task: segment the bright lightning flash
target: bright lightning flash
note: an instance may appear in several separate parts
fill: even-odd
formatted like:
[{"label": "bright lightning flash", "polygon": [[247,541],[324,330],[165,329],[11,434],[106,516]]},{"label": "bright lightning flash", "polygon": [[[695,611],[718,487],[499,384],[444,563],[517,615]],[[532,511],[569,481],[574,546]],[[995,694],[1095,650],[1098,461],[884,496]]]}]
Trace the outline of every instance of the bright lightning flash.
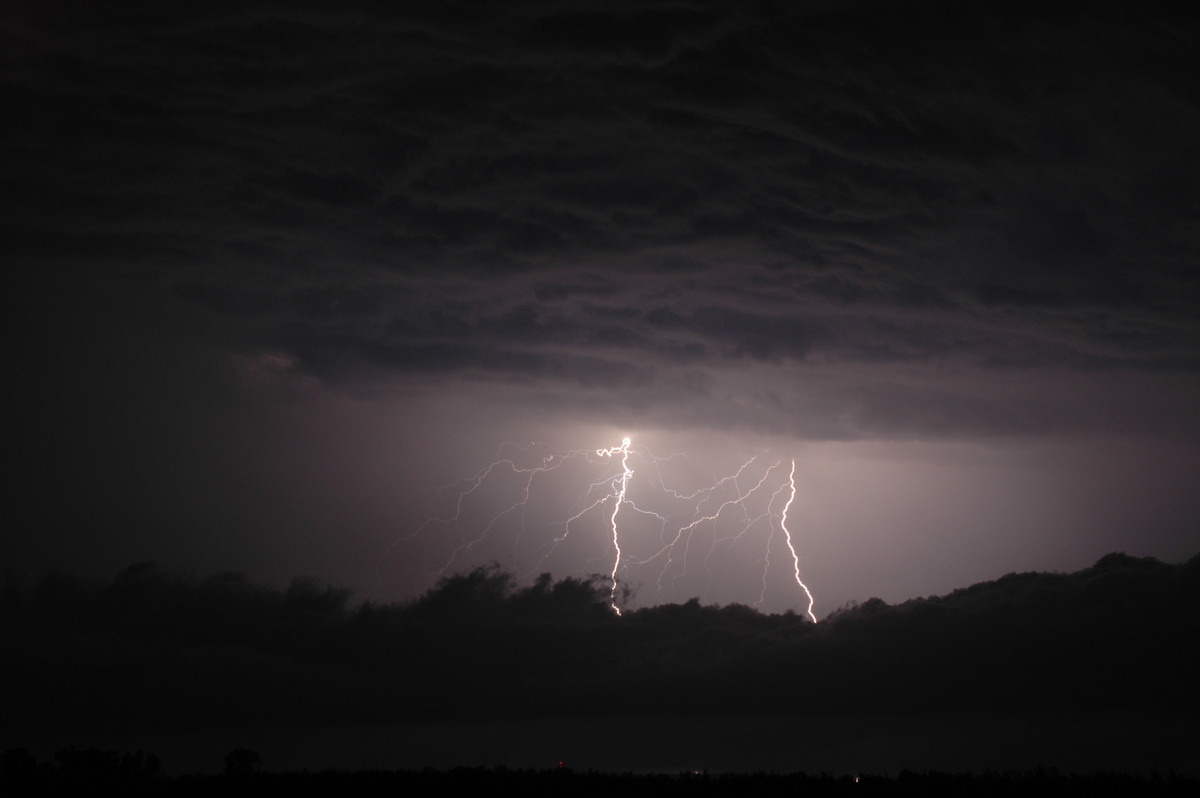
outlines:
[{"label": "bright lightning flash", "polygon": [[633,474],[628,465],[629,449],[631,442],[630,437],[624,437],[620,447],[597,450],[597,455],[611,457],[618,453],[622,455],[622,474],[613,480],[615,500],[612,514],[610,519],[615,555],[611,578],[610,605],[617,615],[621,615],[621,611],[616,602],[616,594],[618,586],[617,575],[620,566],[621,552],[617,521],[619,510],[625,499],[628,483]]},{"label": "bright lightning flash", "polygon": [[[435,575],[441,579],[457,561],[492,535],[506,516],[515,515],[521,520],[512,549],[515,564],[522,539],[528,532],[526,514],[536,495],[548,493],[538,485],[559,471],[566,480],[578,479],[577,470],[620,460],[620,469],[590,483],[576,502],[572,516],[556,524],[562,532],[541,546],[542,554],[534,570],[539,570],[560,545],[565,545],[572,529],[595,509],[611,501],[607,527],[611,538],[610,605],[617,616],[623,613],[617,600],[622,570],[661,561],[657,582],[659,597],[686,573],[689,556],[702,558],[708,585],[712,579],[711,560],[735,546],[745,546],[751,531],[765,524],[769,531],[762,559],[762,587],[758,604],[764,604],[770,560],[769,552],[777,521],[792,560],[794,581],[807,600],[806,615],[815,623],[813,594],[800,577],[799,560],[788,518],[796,497],[795,460],[791,460],[786,482],[778,483],[785,462],[761,463],[762,453],[743,463],[732,475],[716,479],[708,486],[687,494],[668,487],[663,478],[661,465],[681,456],[657,457],[643,447],[633,447],[631,437],[624,437],[618,447],[547,454],[535,465],[521,466],[519,458],[527,459],[535,444],[520,448],[512,457],[500,457],[463,482],[450,516],[430,518],[412,534],[394,542],[388,550],[424,534],[434,526],[460,530],[460,542]],[[471,524],[466,519],[467,503],[494,506],[487,484],[515,478],[520,481],[515,500],[506,500],[487,523]],[[645,520],[659,526],[658,541],[639,557],[622,546],[622,526],[634,525],[639,531],[637,546],[646,547]],[[630,464],[632,456],[647,466],[648,478],[638,478],[639,497],[649,489],[649,494],[636,500],[629,495],[635,471]],[[701,529],[711,531],[707,552],[689,554]],[[757,479],[743,481],[747,473],[762,470]],[[622,507],[628,505],[632,518],[622,515]],[[482,530],[469,535],[464,528]]]},{"label": "bright lightning flash", "polygon": [[780,526],[784,533],[787,546],[792,555],[794,567],[794,577],[797,584],[804,592],[808,601],[806,612],[812,622],[816,623],[816,618],[812,610],[814,602],[811,592],[801,579],[799,565],[799,559],[794,546],[791,534],[787,526],[787,518],[788,512],[795,498],[796,489],[795,484],[795,463],[792,459],[790,469],[788,486],[790,490],[789,497],[782,511],[780,522]]}]

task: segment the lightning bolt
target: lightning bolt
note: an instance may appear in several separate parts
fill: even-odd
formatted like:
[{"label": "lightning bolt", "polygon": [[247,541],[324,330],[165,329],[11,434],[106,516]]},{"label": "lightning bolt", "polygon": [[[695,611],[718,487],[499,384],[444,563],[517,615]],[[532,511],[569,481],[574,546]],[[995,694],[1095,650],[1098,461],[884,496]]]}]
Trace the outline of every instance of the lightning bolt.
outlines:
[{"label": "lightning bolt", "polygon": [[624,502],[628,483],[634,472],[628,467],[629,449],[632,440],[628,437],[624,437],[620,447],[597,450],[597,455],[611,457],[618,453],[622,455],[622,474],[613,480],[615,495],[615,500],[612,514],[610,518],[610,523],[615,554],[611,576],[610,605],[619,617],[622,613],[616,602],[616,594],[618,585],[617,576],[621,560],[621,552],[620,541],[617,523],[617,517],[621,506]]},{"label": "lightning bolt", "polygon": [[[644,562],[648,562],[664,554],[668,555],[659,576],[657,584],[661,599],[663,592],[663,585],[666,574],[674,560],[674,550],[683,540],[682,569],[671,580],[673,593],[676,581],[686,574],[686,560],[694,531],[706,522],[714,525],[727,508],[738,506],[745,512],[745,503],[766,481],[774,467],[767,469],[754,487],[744,493],[740,490],[738,479],[762,455],[757,455],[747,461],[731,476],[722,478],[709,488],[702,489],[686,496],[664,487],[665,491],[674,497],[691,500],[700,497],[695,514],[690,522],[679,527],[673,539]],[[700,515],[701,508],[719,488],[730,482],[734,485],[736,498],[726,500],[714,511],[706,515]],[[711,573],[709,561],[719,541],[739,539],[755,522],[746,512],[746,523],[736,534],[718,539],[715,534],[709,553],[705,558],[705,568],[711,583]]]},{"label": "lightning bolt", "polygon": [[[556,455],[548,455],[543,461],[541,466],[527,469],[520,468],[510,460],[498,461],[509,466],[514,473],[526,475],[521,499],[494,515],[480,534],[457,548],[438,573],[439,577],[444,576],[459,555],[469,552],[474,545],[485,538],[503,517],[527,506],[534,478],[539,474],[552,469]],[[461,514],[462,502],[465,497],[476,490],[496,463],[484,471],[484,477],[477,480],[468,491],[460,494],[454,518],[455,522]],[[519,535],[514,545],[514,550],[521,539]],[[525,528],[522,523],[522,533]]]},{"label": "lightning bolt", "polygon": [[[623,572],[660,561],[657,578],[658,600],[668,591],[674,597],[677,582],[687,575],[689,558],[703,563],[705,597],[713,580],[713,564],[718,552],[753,543],[751,531],[765,524],[769,529],[762,564],[762,590],[757,604],[765,604],[772,538],[781,531],[792,558],[794,582],[807,600],[806,616],[815,623],[813,594],[803,580],[789,518],[796,496],[795,461],[763,461],[766,452],[759,452],[731,473],[693,491],[668,487],[662,468],[684,455],[656,456],[644,446],[634,447],[628,436],[616,447],[560,452],[532,443],[505,457],[506,443],[497,454],[498,458],[471,477],[453,483],[457,492],[450,513],[429,518],[415,532],[391,543],[384,555],[402,543],[430,532],[436,526],[458,531],[459,543],[432,576],[441,578],[493,534],[501,534],[501,523],[507,516],[518,516],[519,523],[504,522],[502,534],[513,535],[511,553],[515,569],[523,539],[533,529],[528,520],[540,518],[547,526],[561,530],[544,544],[526,544],[526,557],[541,549],[536,567],[525,574],[525,578],[542,571],[547,559],[570,537],[583,518],[612,502],[607,516],[607,536],[611,539],[610,606],[618,616],[623,615],[618,596]],[[569,485],[587,469],[619,461],[619,468],[605,467],[606,474],[589,477],[573,505],[547,500],[561,495],[561,488],[552,489],[552,485]],[[497,489],[514,492],[495,514],[472,524],[468,519],[492,502]],[[634,459],[646,466],[649,477],[635,480]],[[708,538],[707,549],[691,554],[699,536]],[[788,478],[781,485],[778,475],[786,469]],[[562,476],[550,477],[550,473],[562,470]],[[570,513],[565,521],[552,521]]]},{"label": "lightning bolt", "polygon": [[795,484],[795,463],[792,459],[788,482],[788,486],[790,490],[789,497],[781,513],[780,526],[784,533],[787,546],[792,555],[794,567],[794,577],[797,584],[805,594],[808,600],[807,615],[814,624],[818,621],[812,611],[814,600],[811,592],[800,576],[799,559],[793,543],[791,534],[787,526],[787,520],[788,512],[795,498],[796,489]]},{"label": "lightning bolt", "polygon": [[[509,444],[505,444],[497,454],[497,459],[479,471],[472,477],[451,483],[455,485],[467,484],[456,496],[453,512],[445,516],[436,516],[429,518],[410,534],[398,538],[381,554],[376,567],[376,586],[382,581],[382,563],[391,551],[403,543],[421,536],[432,526],[458,528],[463,515],[465,503],[498,471],[507,471],[525,477],[521,498],[508,507],[495,514],[477,535],[467,540],[464,534],[459,546],[455,548],[440,569],[432,575],[436,578],[443,577],[459,557],[466,554],[478,543],[485,539],[503,517],[518,510],[524,510],[530,498],[535,478],[540,475],[563,467],[573,460],[584,455],[584,451],[564,452],[553,452],[543,457],[540,466],[530,467],[519,466],[513,458],[500,456]],[[525,454],[539,444],[515,447],[521,454]],[[524,520],[522,516],[522,534],[524,531]],[[519,534],[514,549],[521,539]]]}]

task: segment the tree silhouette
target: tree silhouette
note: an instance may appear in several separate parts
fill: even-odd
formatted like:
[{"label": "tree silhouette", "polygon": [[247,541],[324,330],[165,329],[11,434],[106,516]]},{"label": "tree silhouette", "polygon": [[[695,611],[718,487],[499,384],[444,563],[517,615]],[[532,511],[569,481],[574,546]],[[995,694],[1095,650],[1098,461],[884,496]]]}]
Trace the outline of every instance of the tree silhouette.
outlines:
[{"label": "tree silhouette", "polygon": [[225,773],[228,777],[241,778],[248,777],[261,771],[262,765],[261,756],[256,752],[248,749],[234,748],[224,757]]}]

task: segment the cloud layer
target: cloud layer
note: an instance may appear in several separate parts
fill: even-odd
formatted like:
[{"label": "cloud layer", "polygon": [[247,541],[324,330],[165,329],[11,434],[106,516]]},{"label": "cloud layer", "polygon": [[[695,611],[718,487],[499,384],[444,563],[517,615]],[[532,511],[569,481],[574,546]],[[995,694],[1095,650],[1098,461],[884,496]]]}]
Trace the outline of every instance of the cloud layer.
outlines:
[{"label": "cloud layer", "polygon": [[814,438],[1002,436],[1109,430],[1196,434],[1197,240],[1190,200],[1200,185],[1193,149],[1200,122],[1193,82],[1195,20],[1103,7],[1077,18],[1042,9],[964,10],[926,2],[884,9],[857,3],[760,4],[656,3],[616,12],[602,5],[523,2],[485,10],[444,4],[375,14],[360,4],[195,4],[183,8],[62,6],[7,20],[4,246],[20,269],[18,311],[37,346],[81,305],[139,319],[137,330],[201,341],[244,358],[286,357],[294,372],[337,385],[517,386],[526,402],[608,416],[637,414],[658,424],[748,427]]}]

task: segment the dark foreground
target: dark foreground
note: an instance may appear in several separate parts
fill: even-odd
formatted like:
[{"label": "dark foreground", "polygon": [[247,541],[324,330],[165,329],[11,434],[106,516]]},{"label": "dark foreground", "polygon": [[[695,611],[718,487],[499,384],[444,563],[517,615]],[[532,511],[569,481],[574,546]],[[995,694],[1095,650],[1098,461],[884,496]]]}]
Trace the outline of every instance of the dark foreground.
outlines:
[{"label": "dark foreground", "polygon": [[[51,574],[31,586],[9,584],[0,599],[0,750],[25,748],[44,758],[66,746],[100,750],[154,750],[171,764],[146,789],[219,790],[224,782],[182,781],[184,774],[207,771],[231,748],[254,749],[274,772],[382,773],[387,776],[330,776],[345,779],[417,779],[430,766],[443,778],[530,779],[537,784],[557,784],[538,770],[564,761],[586,785],[600,773],[860,773],[972,773],[954,782],[1033,772],[1143,774],[1145,789],[1159,789],[1148,773],[1200,775],[1200,656],[1195,619],[1200,613],[1200,555],[1179,566],[1114,553],[1076,574],[1023,573],[894,606],[873,598],[814,623],[797,614],[766,615],[741,606],[662,605],[615,616],[608,604],[607,582],[542,577],[526,587],[493,568],[447,578],[426,595],[408,604],[348,606],[348,592],[299,580],[283,592],[228,574],[202,582],[166,576],[148,564],[133,566],[107,585]],[[28,767],[12,762],[38,784],[65,776]],[[458,771],[456,766],[498,763],[509,771]],[[724,783],[675,781],[689,789],[721,789]],[[302,789],[266,781],[255,790]],[[1027,793],[1026,777],[1004,777]],[[630,779],[625,790],[655,783]],[[1055,775],[1053,790],[1071,788]]]},{"label": "dark foreground", "polygon": [[492,794],[598,796],[656,795],[857,795],[1074,795],[1167,796],[1200,794],[1200,779],[1172,774],[1129,775],[1121,774],[1061,774],[1053,770],[967,774],[902,771],[894,775],[775,774],[771,773],[733,774],[692,773],[643,775],[557,770],[517,770],[502,768],[458,768],[453,770],[260,773],[172,777],[114,772],[66,773],[44,765],[33,772],[18,774],[6,773],[0,785],[5,793],[30,795],[94,790],[98,788],[120,789],[124,795],[290,795],[453,795],[487,790]]},{"label": "dark foreground", "polygon": [[805,715],[745,715],[668,717],[640,715],[582,718],[557,717],[487,721],[432,721],[366,726],[235,727],[176,732],[164,729],[125,735],[86,734],[68,726],[52,734],[0,733],[0,750],[23,748],[39,759],[53,761],[63,750],[152,751],[161,757],[161,772],[170,775],[223,772],[223,758],[231,749],[249,749],[260,754],[262,767],[273,772],[324,771],[342,772],[451,770],[464,766],[505,766],[514,770],[537,771],[563,764],[577,772],[634,773],[869,773],[897,775],[903,769],[920,772],[1026,772],[1051,766],[1063,773],[1181,773],[1200,777],[1200,719],[1127,712],[996,712],[926,714],[813,713]]}]

